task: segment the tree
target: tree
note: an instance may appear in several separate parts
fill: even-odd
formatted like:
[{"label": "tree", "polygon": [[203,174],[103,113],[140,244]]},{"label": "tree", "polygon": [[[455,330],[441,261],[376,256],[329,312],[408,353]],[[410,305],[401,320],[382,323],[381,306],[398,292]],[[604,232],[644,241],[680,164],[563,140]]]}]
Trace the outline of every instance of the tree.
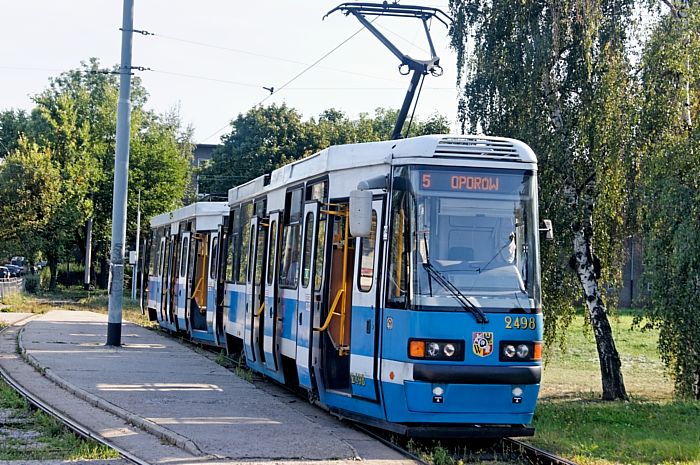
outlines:
[{"label": "tree", "polygon": [[27,142],[26,138],[21,138],[16,149],[9,153],[0,165],[0,216],[3,220],[3,226],[0,230],[0,240],[12,253],[25,256],[33,267],[41,251],[46,249],[46,241],[50,236],[50,220],[59,208],[61,201],[60,173],[53,160],[50,150],[42,149],[35,144]]},{"label": "tree", "polygon": [[[302,121],[301,116],[296,110],[285,105],[265,107],[256,107],[244,115],[240,114],[232,123],[232,132],[223,137],[223,145],[214,151],[211,163],[200,172],[200,191],[224,195],[231,188],[288,163],[319,151],[332,145],[386,140],[391,134],[398,111],[381,108],[376,109],[374,119],[362,113],[358,120],[351,120],[343,112],[336,109],[325,110],[317,120]],[[424,122],[415,120],[410,135],[449,133],[446,117],[436,114]]]},{"label": "tree", "polygon": [[[614,285],[619,281],[626,208],[626,172],[634,125],[634,110],[629,97],[634,91],[627,55],[627,28],[631,17],[632,0],[595,0],[588,2],[552,0],[513,2],[502,0],[450,0],[450,6],[455,22],[451,30],[452,44],[458,52],[458,66],[467,68],[460,110],[463,127],[523,140],[533,147],[539,158],[542,216],[552,218],[559,236],[555,243],[543,245],[543,290],[545,297],[545,330],[550,344],[572,318],[574,299],[582,294],[595,337],[601,370],[603,400],[627,398],[618,355],[607,316],[608,303],[602,283]],[[467,62],[469,36],[474,36],[473,57]]]},{"label": "tree", "polygon": [[12,151],[18,148],[21,136],[28,133],[29,127],[29,118],[23,110],[5,110],[0,113],[0,159],[4,158]]},{"label": "tree", "polygon": [[[46,233],[50,234],[44,254],[51,270],[51,287],[55,287],[58,263],[70,253],[85,247],[83,226],[88,218],[93,218],[93,258],[102,264],[100,284],[106,287],[111,229],[112,191],[118,82],[115,75],[104,72],[95,58],[78,68],[68,71],[50,80],[49,87],[34,97],[35,105],[28,122],[28,138],[42,149],[51,153],[52,160],[59,173],[61,203],[48,219]],[[135,233],[136,204],[139,190],[142,198],[142,213],[145,218],[170,210],[181,205],[189,178],[189,162],[192,151],[192,128],[183,128],[177,114],[173,112],[163,115],[144,110],[148,94],[135,77],[132,86],[132,107],[131,134],[128,233],[133,244]]]},{"label": "tree", "polygon": [[644,51],[641,64],[643,102],[641,108],[640,143],[642,175],[641,217],[645,242],[645,265],[646,279],[651,285],[650,305],[645,309],[651,325],[659,327],[659,351],[674,380],[677,396],[700,399],[700,315],[695,304],[700,297],[700,191],[698,183],[700,176],[700,129],[697,124],[700,107],[700,40],[697,33],[700,28],[700,9],[696,6],[684,11],[673,8],[656,23]]},{"label": "tree", "polygon": [[213,152],[211,164],[200,173],[202,184],[201,191],[206,192],[224,194],[232,187],[271,171],[277,167],[307,155],[311,149],[307,135],[307,125],[302,123],[301,116],[297,111],[284,105],[278,106],[274,104],[267,107],[258,106],[250,110],[245,115],[241,114],[231,123],[232,132],[222,138],[223,144]]}]

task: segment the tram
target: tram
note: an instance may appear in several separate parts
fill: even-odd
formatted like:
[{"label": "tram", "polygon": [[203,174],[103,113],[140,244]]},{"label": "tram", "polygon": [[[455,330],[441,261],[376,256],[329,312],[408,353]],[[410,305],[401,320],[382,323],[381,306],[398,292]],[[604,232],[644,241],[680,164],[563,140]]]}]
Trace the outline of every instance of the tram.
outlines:
[{"label": "tram", "polygon": [[[403,434],[419,437],[497,437],[533,435],[532,421],[541,377],[542,319],[540,289],[537,160],[531,149],[520,141],[495,137],[435,135],[389,141],[334,146],[229,190],[226,206],[219,203],[206,207],[211,221],[192,220],[185,211],[204,215],[204,202],[153,219],[148,300],[149,315],[167,330],[187,332],[193,338],[243,355],[250,369],[307,394],[310,400],[338,416]],[[208,295],[204,300],[197,278],[206,275]],[[202,265],[201,251],[208,244],[209,265]]]}]

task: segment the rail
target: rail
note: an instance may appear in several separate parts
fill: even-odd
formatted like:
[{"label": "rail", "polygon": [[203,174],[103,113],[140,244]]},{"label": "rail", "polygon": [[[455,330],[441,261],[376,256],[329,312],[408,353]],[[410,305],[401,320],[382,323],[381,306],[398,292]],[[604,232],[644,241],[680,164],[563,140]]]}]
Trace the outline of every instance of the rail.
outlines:
[{"label": "rail", "polygon": [[[57,420],[76,434],[86,439],[90,439],[114,450],[123,458],[136,465],[152,465],[148,462],[143,460],[124,449],[103,438],[100,434],[92,431],[79,424],[57,409],[43,401],[26,389],[13,378],[11,374],[0,366],[0,378],[4,381],[31,404]],[[5,327],[1,332],[7,330]]]}]

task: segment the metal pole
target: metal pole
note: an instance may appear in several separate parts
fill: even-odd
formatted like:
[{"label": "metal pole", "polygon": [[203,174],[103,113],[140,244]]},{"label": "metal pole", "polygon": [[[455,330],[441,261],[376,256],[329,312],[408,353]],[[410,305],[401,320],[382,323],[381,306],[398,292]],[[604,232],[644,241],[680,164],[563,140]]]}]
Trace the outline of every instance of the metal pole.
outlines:
[{"label": "metal pole", "polygon": [[137,214],[137,225],[135,245],[135,262],[133,266],[132,273],[132,286],[131,297],[132,301],[136,300],[137,280],[139,269],[140,230],[141,213],[140,208],[140,189],[138,193]]},{"label": "metal pole", "polygon": [[134,0],[124,0],[123,9],[120,78],[120,86],[117,113],[116,148],[114,175],[111,252],[110,274],[111,274],[108,311],[107,346],[121,346],[121,335],[124,271],[124,256],[126,229],[126,213],[128,193],[128,175],[130,124],[131,109],[130,100],[130,89],[133,25],[133,8]]},{"label": "metal pole", "polygon": [[84,289],[89,290],[91,279],[91,249],[93,220],[88,218],[86,229],[85,261],[84,284]]}]

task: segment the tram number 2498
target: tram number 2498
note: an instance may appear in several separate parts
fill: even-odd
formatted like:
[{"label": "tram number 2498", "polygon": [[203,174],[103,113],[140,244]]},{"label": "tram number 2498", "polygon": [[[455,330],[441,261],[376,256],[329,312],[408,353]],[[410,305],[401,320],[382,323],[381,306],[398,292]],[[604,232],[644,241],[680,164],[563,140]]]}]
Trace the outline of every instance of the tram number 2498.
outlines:
[{"label": "tram number 2498", "polygon": [[524,330],[528,329],[532,330],[536,329],[536,317],[527,317],[525,316],[517,317],[505,316],[505,329],[520,329]]}]

